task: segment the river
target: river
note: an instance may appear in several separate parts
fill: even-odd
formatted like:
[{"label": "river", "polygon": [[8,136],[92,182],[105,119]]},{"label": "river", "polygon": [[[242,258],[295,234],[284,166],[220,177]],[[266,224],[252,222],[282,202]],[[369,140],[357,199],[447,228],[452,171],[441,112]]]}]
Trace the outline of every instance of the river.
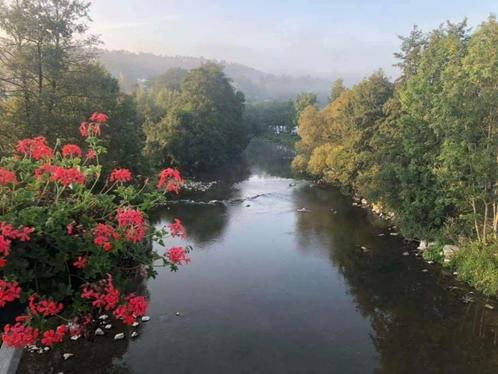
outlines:
[{"label": "river", "polygon": [[[165,208],[158,223],[162,225],[176,217],[182,220],[188,231],[192,262],[175,273],[160,268],[157,278],[149,281],[147,287],[150,297],[150,321],[141,325],[140,336],[112,356],[113,372],[146,373],[200,373],[204,374],[255,373],[498,373],[498,349],[497,344],[498,312],[485,309],[482,302],[462,303],[462,297],[470,291],[455,281],[452,275],[426,263],[414,255],[416,247],[391,234],[387,223],[357,207],[338,190],[291,178],[288,159],[284,159],[268,144],[251,145],[252,153],[244,180],[233,184],[220,184],[208,193],[196,197],[198,201],[223,200],[224,204],[177,203]],[[308,212],[297,212],[304,207]]]}]

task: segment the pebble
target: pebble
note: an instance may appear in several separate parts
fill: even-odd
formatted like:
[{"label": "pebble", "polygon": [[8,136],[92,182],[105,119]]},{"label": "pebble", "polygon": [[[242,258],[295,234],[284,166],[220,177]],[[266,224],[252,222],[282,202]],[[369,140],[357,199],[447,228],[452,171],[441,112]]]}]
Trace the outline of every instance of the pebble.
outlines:
[{"label": "pebble", "polygon": [[150,321],[151,317],[148,316],[144,316],[141,318],[142,322],[145,322]]},{"label": "pebble", "polygon": [[409,256],[409,252],[406,252],[406,251],[401,254],[404,256]]},{"label": "pebble", "polygon": [[138,334],[135,330],[133,333],[132,331],[131,337],[134,338],[138,337]]},{"label": "pebble", "polygon": [[107,320],[109,318],[108,315],[104,315],[106,314],[99,316],[98,319],[101,320]]},{"label": "pebble", "polygon": [[108,324],[103,327],[108,330],[112,328],[112,325],[110,324]]},{"label": "pebble", "polygon": [[134,327],[135,327],[139,326],[139,322],[135,321],[132,325]]},{"label": "pebble", "polygon": [[95,335],[98,336],[103,336],[105,334],[103,330],[101,328],[97,328],[95,331]]},{"label": "pebble", "polygon": [[176,316],[180,316],[181,315],[180,312],[176,312],[175,314]]},{"label": "pebble", "polygon": [[74,354],[70,353],[64,353],[63,356],[64,360],[68,360],[70,358],[74,356]]},{"label": "pebble", "polygon": [[429,269],[423,269],[422,272],[424,272],[424,273],[429,271],[427,270]]},{"label": "pebble", "polygon": [[489,304],[485,304],[484,307],[490,310],[494,310],[495,307],[494,306]]},{"label": "pebble", "polygon": [[431,260],[430,260],[426,262],[429,264],[433,264],[435,262]]},{"label": "pebble", "polygon": [[125,334],[123,333],[119,333],[114,336],[114,340],[123,340],[125,336]]},{"label": "pebble", "polygon": [[383,233],[381,233],[376,236],[381,237],[385,236],[385,234]]},{"label": "pebble", "polygon": [[458,272],[456,271],[452,273],[455,277],[456,276],[458,275]]},{"label": "pebble", "polygon": [[80,335],[74,335],[73,337],[72,335],[70,339],[74,341],[76,341],[82,336]]},{"label": "pebble", "polygon": [[391,232],[390,235],[393,236],[397,236],[400,234],[396,232]]}]

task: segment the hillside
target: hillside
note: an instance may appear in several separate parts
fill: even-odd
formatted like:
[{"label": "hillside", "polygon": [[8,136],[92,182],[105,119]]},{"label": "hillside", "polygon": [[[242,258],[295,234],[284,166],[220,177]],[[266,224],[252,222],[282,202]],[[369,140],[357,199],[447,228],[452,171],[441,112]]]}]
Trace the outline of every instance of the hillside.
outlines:
[{"label": "hillside", "polygon": [[[297,77],[284,75],[276,75],[263,72],[244,65],[222,61],[214,61],[223,65],[226,73],[233,81],[234,86],[245,94],[248,101],[273,100],[271,99],[284,100],[293,98],[302,91],[311,91],[317,93],[321,99],[326,99],[331,84],[330,80],[315,78],[308,76]],[[163,73],[170,68],[177,67],[188,69],[195,68],[210,60],[200,57],[170,56],[162,56],[146,53],[133,53],[126,51],[113,51],[101,50],[99,58],[100,62],[119,80],[123,90],[129,90],[136,84],[144,79],[148,79]]]}]

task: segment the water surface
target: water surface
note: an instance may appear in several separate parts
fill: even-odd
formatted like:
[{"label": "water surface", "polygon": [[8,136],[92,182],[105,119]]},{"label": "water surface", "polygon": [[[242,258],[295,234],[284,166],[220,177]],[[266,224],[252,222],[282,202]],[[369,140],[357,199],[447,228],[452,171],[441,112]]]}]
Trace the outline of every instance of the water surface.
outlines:
[{"label": "water surface", "polygon": [[[481,303],[463,304],[460,298],[469,291],[456,283],[451,275],[429,266],[414,256],[414,246],[391,234],[386,223],[355,206],[336,189],[323,187],[289,177],[289,160],[280,158],[278,152],[269,152],[260,144],[252,146],[253,156],[244,180],[235,184],[220,184],[214,191],[196,197],[199,201],[223,200],[225,204],[174,204],[161,212],[160,226],[177,216],[183,221],[189,233],[192,263],[174,274],[162,268],[157,278],[148,282],[151,321],[141,326],[140,337],[115,352],[109,352],[113,363],[96,363],[100,369],[111,366],[110,372],[147,373],[200,373],[204,374],[257,373],[498,373],[498,349],[496,345],[497,312],[484,309]],[[304,207],[310,212],[297,212]],[[402,256],[408,250],[411,256]]]}]

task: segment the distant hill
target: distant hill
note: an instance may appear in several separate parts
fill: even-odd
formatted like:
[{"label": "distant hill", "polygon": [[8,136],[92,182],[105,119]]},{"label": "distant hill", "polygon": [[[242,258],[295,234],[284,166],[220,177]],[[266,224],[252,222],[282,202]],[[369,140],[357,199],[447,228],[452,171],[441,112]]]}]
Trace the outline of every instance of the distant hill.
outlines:
[{"label": "distant hill", "polygon": [[328,80],[307,76],[297,77],[285,75],[276,75],[262,72],[247,66],[240,64],[211,60],[200,57],[170,56],[160,56],[148,53],[134,53],[126,51],[116,51],[100,50],[99,60],[119,81],[123,90],[128,91],[138,83],[163,73],[170,68],[177,67],[188,69],[196,68],[209,61],[213,61],[222,64],[225,68],[225,72],[233,81],[234,86],[245,94],[248,101],[278,100],[294,99],[299,92],[308,91],[317,93],[323,101],[327,96],[332,82]]}]

